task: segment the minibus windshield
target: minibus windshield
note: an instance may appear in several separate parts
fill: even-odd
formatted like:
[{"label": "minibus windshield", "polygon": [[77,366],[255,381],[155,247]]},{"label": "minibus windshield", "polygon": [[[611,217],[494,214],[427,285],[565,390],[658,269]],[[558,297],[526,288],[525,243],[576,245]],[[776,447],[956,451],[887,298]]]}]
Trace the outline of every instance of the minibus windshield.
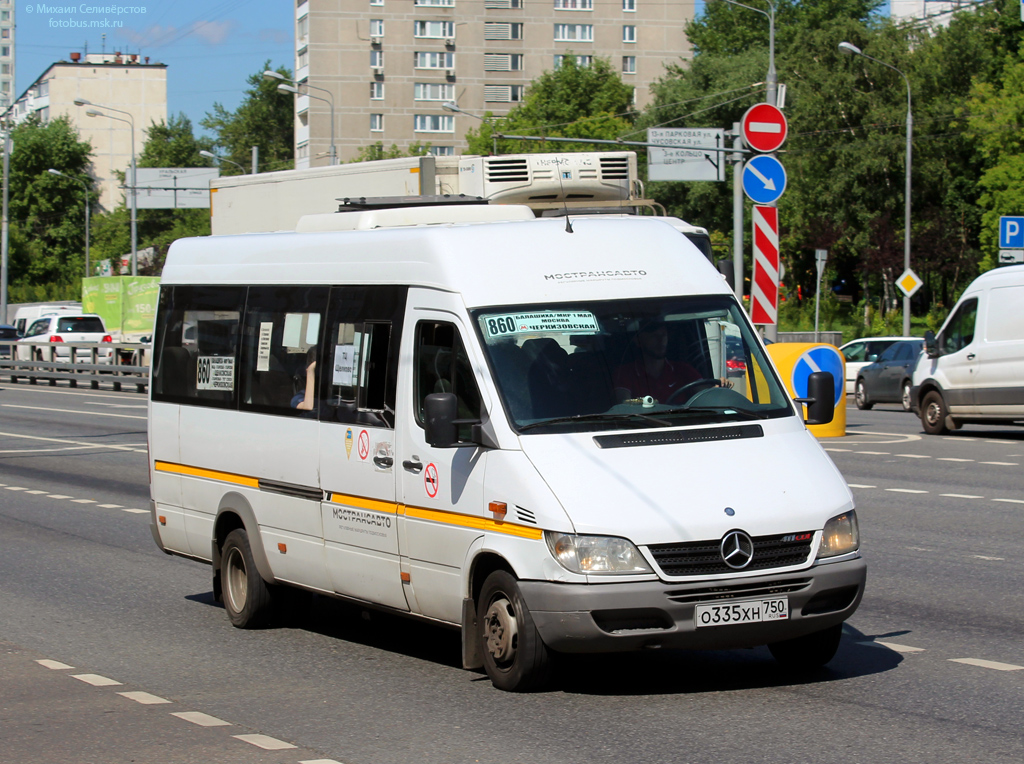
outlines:
[{"label": "minibus windshield", "polygon": [[794,415],[794,409],[735,300],[730,296],[670,297],[482,308],[472,313],[510,422],[520,432],[561,432],[644,428],[765,419]]}]

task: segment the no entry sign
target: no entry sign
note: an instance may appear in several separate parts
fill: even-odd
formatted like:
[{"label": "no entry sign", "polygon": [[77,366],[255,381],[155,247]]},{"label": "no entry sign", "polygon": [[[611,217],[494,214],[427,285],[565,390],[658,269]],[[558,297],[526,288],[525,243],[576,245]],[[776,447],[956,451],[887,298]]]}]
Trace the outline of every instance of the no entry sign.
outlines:
[{"label": "no entry sign", "polygon": [[741,123],[743,139],[750,148],[762,152],[772,152],[778,149],[786,139],[788,127],[786,119],[782,112],[776,107],[767,103],[761,103],[750,107],[744,115]]}]

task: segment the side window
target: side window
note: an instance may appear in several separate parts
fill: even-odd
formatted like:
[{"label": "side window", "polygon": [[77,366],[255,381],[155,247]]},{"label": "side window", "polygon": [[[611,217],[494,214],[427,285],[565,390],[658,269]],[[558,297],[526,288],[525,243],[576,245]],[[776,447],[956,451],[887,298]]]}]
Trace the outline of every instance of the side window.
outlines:
[{"label": "side window", "polygon": [[283,415],[299,415],[316,410],[320,395],[317,370],[328,291],[326,287],[293,286],[250,287],[245,311],[242,371],[240,375],[241,391],[241,408]]},{"label": "side window", "polygon": [[866,345],[863,343],[859,343],[846,348],[843,352],[847,361],[852,362],[861,362],[865,360]]},{"label": "side window", "polygon": [[942,334],[940,346],[944,354],[949,354],[957,352],[972,343],[974,336],[978,303],[977,299],[972,299],[963,303],[948,324]]},{"label": "side window", "polygon": [[[479,419],[481,415],[481,401],[470,361],[456,326],[452,323],[423,321],[417,324],[415,350],[415,407],[418,424],[424,424],[424,404],[426,396],[431,393],[452,392],[458,397],[458,419]],[[470,438],[470,425],[459,425],[458,436],[462,441]]]},{"label": "side window", "polygon": [[241,320],[246,290],[242,287],[207,287],[166,286],[161,288],[154,343],[153,400],[233,409],[237,402],[237,366]]},{"label": "side window", "polygon": [[50,319],[41,319],[34,322],[29,328],[25,335],[27,337],[35,337],[47,333],[50,323]]},{"label": "side window", "polygon": [[326,393],[324,397],[321,418],[326,421],[393,428],[397,382],[398,352],[401,342],[401,329],[407,291],[405,287],[385,286],[359,286],[332,288],[327,329],[323,345],[325,372],[322,378]]}]

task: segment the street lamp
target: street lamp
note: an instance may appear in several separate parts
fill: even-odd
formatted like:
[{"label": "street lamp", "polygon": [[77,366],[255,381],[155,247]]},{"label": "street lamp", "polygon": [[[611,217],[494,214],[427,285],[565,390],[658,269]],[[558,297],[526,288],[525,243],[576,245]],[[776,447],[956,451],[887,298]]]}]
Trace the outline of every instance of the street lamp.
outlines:
[{"label": "street lamp", "polygon": [[[905,226],[904,249],[904,266],[905,272],[910,270],[911,235],[911,184],[913,123],[912,112],[911,89],[909,79],[902,71],[891,65],[863,53],[861,49],[851,43],[845,41],[838,44],[840,50],[851,55],[858,55],[892,70],[899,74],[905,81],[907,89],[906,145],[905,154]],[[904,293],[903,304],[903,336],[910,336],[910,297]]]},{"label": "street lamp", "polygon": [[[131,208],[131,276],[137,276],[137,203],[136,180],[136,165],[134,135],[134,120],[132,114],[112,107],[95,104],[82,98],[74,99],[75,106],[94,106],[98,108],[86,110],[87,117],[104,117],[129,124],[131,129],[131,149],[130,182]],[[117,117],[97,110],[100,108],[126,115],[127,119]]]},{"label": "street lamp", "polygon": [[74,180],[82,184],[85,191],[85,275],[88,279],[90,275],[90,195],[90,185],[84,180],[67,175],[60,171],[51,168],[47,171],[53,175]]},{"label": "street lamp", "polygon": [[473,117],[487,124],[492,129],[492,155],[498,155],[497,144],[497,134],[496,127],[491,119],[487,118],[465,110],[458,105],[456,101],[447,101],[442,103],[442,108],[450,112],[462,114]]},{"label": "street lamp", "polygon": [[240,169],[242,174],[245,174],[245,169],[242,165],[227,158],[209,151],[201,150],[197,153],[202,157],[210,159],[218,163],[223,162],[227,162],[234,165]]},{"label": "street lamp", "polygon": [[732,0],[723,0],[721,1],[759,13],[767,17],[769,21],[769,66],[766,78],[766,102],[774,106],[777,105],[778,80],[775,64],[775,20],[777,5],[773,0],[766,0],[770,10],[767,11]]},{"label": "street lamp", "polygon": [[[307,82],[300,82],[291,79],[273,70],[266,70],[262,73],[264,79],[281,81],[277,88],[279,92],[288,92],[298,95],[305,95],[311,98],[327,103],[330,109],[330,127],[331,131],[330,146],[330,162],[333,166],[338,163],[335,141],[335,111],[332,91],[311,85]],[[316,90],[327,94],[327,98],[319,97],[307,92],[301,93],[300,88]]]}]

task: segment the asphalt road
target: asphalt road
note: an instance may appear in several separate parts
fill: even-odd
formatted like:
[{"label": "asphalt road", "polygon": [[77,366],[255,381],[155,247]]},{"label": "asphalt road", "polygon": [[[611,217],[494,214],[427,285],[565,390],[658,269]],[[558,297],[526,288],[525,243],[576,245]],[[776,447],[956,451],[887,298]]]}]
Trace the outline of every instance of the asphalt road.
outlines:
[{"label": "asphalt road", "polygon": [[1024,762],[1024,639],[1024,577],[1017,550],[1024,536],[1024,431],[969,427],[947,438],[926,437],[914,417],[883,405],[867,413],[848,408],[848,436],[822,442],[854,488],[869,571],[868,589],[833,662],[816,676],[797,681],[779,670],[765,649],[711,653],[664,652],[566,661],[550,691],[532,695],[501,694],[483,675],[460,669],[457,634],[315,598],[308,612],[279,627],[250,632],[233,629],[212,597],[208,567],[160,554],[149,533],[144,396],[0,383],[0,762],[343,762],[347,764],[509,762],[880,762]]}]

